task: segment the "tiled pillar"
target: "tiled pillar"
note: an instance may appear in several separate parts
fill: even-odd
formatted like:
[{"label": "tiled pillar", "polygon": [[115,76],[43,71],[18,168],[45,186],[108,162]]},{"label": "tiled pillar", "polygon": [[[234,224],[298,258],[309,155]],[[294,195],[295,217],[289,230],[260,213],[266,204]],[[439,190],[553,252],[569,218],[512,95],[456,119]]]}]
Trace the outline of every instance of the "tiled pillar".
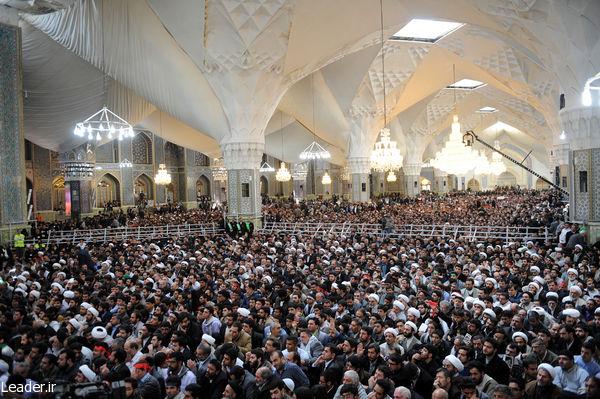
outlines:
[{"label": "tiled pillar", "polygon": [[0,220],[2,225],[23,222],[27,216],[24,142],[23,117],[22,78],[21,45],[21,31],[19,27],[0,24],[0,148],[2,148],[2,156],[0,156]]}]

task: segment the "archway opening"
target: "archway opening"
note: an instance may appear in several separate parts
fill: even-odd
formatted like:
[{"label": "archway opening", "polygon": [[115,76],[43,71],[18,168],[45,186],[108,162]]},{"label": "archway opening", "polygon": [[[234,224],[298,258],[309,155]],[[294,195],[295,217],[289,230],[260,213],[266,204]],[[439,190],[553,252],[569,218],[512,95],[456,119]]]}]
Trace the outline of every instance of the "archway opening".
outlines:
[{"label": "archway opening", "polygon": [[155,199],[154,198],[153,181],[146,174],[142,174],[136,178],[134,185],[134,193],[136,204],[140,204],[142,202]]},{"label": "archway opening", "polygon": [[474,178],[472,178],[468,181],[467,185],[467,189],[471,191],[479,191],[481,190],[481,186],[478,180]]},{"label": "archway opening", "polygon": [[65,181],[63,176],[59,176],[54,178],[52,184],[52,202],[54,211],[64,211],[65,209],[64,202],[65,204]]},{"label": "archway opening", "polygon": [[96,183],[96,207],[100,208],[111,207],[116,207],[120,206],[120,184],[116,177],[110,174],[106,174]]},{"label": "archway opening", "polygon": [[198,199],[202,197],[210,197],[210,183],[209,179],[205,176],[201,176],[197,179],[196,184],[196,191],[197,199]]},{"label": "archway opening", "polygon": [[496,184],[500,187],[516,187],[517,185],[517,180],[515,176],[510,172],[506,171],[504,172],[498,176]]},{"label": "archway opening", "polygon": [[268,195],[269,189],[269,184],[268,180],[265,176],[261,176],[260,179],[259,183],[260,185],[260,190],[261,196],[265,196]]}]

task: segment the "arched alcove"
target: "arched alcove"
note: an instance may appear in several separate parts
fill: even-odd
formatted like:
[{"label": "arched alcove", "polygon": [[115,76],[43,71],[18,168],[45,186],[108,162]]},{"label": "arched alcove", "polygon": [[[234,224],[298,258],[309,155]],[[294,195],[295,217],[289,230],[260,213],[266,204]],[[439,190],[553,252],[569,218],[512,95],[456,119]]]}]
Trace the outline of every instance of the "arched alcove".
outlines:
[{"label": "arched alcove", "polygon": [[98,181],[96,185],[96,207],[100,208],[105,206],[107,203],[115,201],[120,204],[120,183],[116,177],[111,174],[107,173],[101,177]]},{"label": "arched alcove", "polygon": [[473,178],[472,178],[468,181],[467,185],[467,189],[473,191],[479,191],[481,190],[481,186],[479,181],[477,179]]},{"label": "arched alcove", "polygon": [[262,176],[261,175],[259,185],[260,183],[260,191],[261,195],[268,195],[269,189],[269,184],[268,179],[264,176]]},{"label": "arched alcove", "polygon": [[210,182],[208,178],[206,176],[202,175],[197,179],[196,183],[196,187],[197,197],[210,196]]},{"label": "arched alcove", "polygon": [[54,211],[64,211],[65,195],[65,180],[63,176],[58,176],[52,180],[52,206]]},{"label": "arched alcove", "polygon": [[498,176],[496,184],[500,187],[512,187],[517,186],[517,180],[513,173],[509,172],[510,171],[506,171],[504,172]]},{"label": "arched alcove", "polygon": [[153,181],[150,177],[145,174],[140,174],[136,179],[134,185],[134,195],[136,202],[138,201],[141,193],[143,193],[146,200],[150,200],[154,199]]}]

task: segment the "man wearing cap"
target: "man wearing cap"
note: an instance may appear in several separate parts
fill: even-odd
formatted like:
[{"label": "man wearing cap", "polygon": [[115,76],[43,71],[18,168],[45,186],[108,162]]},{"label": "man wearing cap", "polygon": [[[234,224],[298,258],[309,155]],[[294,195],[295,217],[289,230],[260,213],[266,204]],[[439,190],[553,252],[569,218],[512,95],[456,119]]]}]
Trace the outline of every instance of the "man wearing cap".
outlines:
[{"label": "man wearing cap", "polygon": [[132,373],[132,377],[138,381],[138,387],[137,391],[139,392],[141,398],[154,399],[162,399],[160,384],[156,378],[151,375],[152,367],[149,363],[143,362],[138,362],[133,365]]},{"label": "man wearing cap", "polygon": [[529,399],[557,399],[560,397],[562,390],[553,382],[556,375],[554,367],[547,363],[543,363],[538,366],[537,373],[537,378],[526,385],[525,390],[526,397]]}]

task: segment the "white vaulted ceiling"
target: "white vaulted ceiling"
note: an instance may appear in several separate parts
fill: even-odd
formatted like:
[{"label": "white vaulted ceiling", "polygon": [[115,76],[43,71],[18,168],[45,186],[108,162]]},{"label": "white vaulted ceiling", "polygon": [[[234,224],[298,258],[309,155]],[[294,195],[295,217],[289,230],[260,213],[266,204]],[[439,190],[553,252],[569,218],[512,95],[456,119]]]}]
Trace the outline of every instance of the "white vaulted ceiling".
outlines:
[{"label": "white vaulted ceiling", "polygon": [[[247,71],[257,68],[281,75],[282,93],[272,93],[280,100],[265,130],[265,149],[270,155],[281,157],[281,134],[284,138],[284,160],[293,162],[314,136],[333,153],[333,162],[342,164],[349,151],[372,144],[383,124],[383,85],[385,81],[388,122],[404,153],[426,161],[447,135],[453,113],[458,112],[464,129],[472,128],[491,140],[492,136],[486,129],[501,120],[519,131],[499,136],[526,151],[532,150],[541,161],[560,132],[557,97],[565,92],[568,106],[577,103],[585,80],[600,71],[600,0],[530,0],[384,0],[385,37],[389,37],[413,18],[434,18],[462,22],[466,25],[434,44],[388,40],[385,45],[385,75],[381,65],[379,2],[360,0],[176,0],[84,0],[28,2],[2,0],[0,13],[9,13],[7,6],[22,10],[25,120],[25,136],[34,143],[62,152],[81,143],[72,133],[73,125],[106,104],[139,128],[149,129],[170,141],[216,156],[219,152],[219,144],[231,131],[230,108],[223,105],[223,92],[235,96],[236,81],[219,82],[215,67],[224,74],[232,70]],[[454,92],[444,87],[464,77],[487,83],[478,90]],[[486,105],[499,111],[485,116],[475,112]],[[255,90],[269,90],[254,80]]]}]

